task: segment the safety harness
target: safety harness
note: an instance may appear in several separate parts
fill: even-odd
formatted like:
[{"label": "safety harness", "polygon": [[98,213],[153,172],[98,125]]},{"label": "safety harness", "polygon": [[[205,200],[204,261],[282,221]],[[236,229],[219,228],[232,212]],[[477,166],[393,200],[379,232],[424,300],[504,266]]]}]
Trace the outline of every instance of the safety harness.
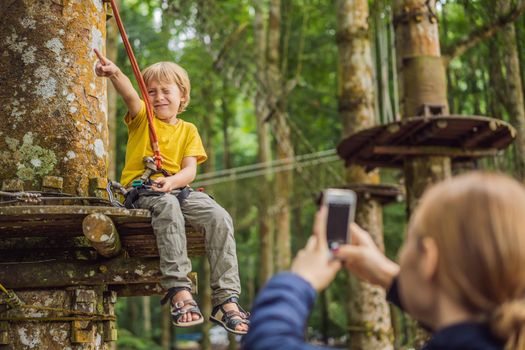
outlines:
[{"label": "safety harness", "polygon": [[[135,202],[142,196],[161,196],[165,194],[164,192],[155,191],[151,189],[154,184],[151,180],[151,176],[160,173],[165,176],[169,176],[169,173],[165,170],[158,170],[152,157],[144,157],[143,160],[145,167],[145,171],[139,179],[133,180],[129,188],[124,188],[119,182],[109,181],[106,189],[108,193],[109,199],[113,206],[122,207],[129,209],[137,209]],[[182,205],[183,201],[188,197],[191,189],[188,185],[182,188],[178,188],[179,192],[176,196],[180,204]],[[118,201],[113,194],[113,190],[118,190],[125,198],[123,205]]]}]

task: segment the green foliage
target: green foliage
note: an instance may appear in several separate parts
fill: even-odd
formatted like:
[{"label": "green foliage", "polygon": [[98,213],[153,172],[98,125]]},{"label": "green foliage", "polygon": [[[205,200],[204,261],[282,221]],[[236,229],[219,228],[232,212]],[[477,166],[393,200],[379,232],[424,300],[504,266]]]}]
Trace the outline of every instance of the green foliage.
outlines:
[{"label": "green foliage", "polygon": [[[143,68],[155,62],[169,60],[179,63],[188,71],[192,84],[191,104],[181,118],[196,124],[213,159],[209,161],[218,170],[257,163],[258,146],[254,98],[261,82],[256,78],[256,45],[253,28],[254,14],[253,2],[246,0],[161,1],[123,0],[121,12],[139,64]],[[286,109],[296,155],[335,148],[339,142],[342,128],[338,110],[338,53],[335,39],[336,17],[334,1],[294,0],[282,2],[280,65],[285,81],[296,83],[294,90],[286,97]],[[495,77],[499,74],[504,78],[505,70],[499,59],[502,53],[497,36],[476,46],[451,62],[447,70],[450,113],[488,115],[511,120]],[[238,255],[243,292],[241,299],[242,305],[250,305],[257,290],[259,256],[259,215],[257,207],[260,193],[269,193],[276,199],[273,177],[258,176],[217,183],[206,188],[231,214],[235,221]],[[316,207],[314,198],[324,187],[344,185],[342,162],[327,162],[292,170],[294,177],[292,203],[292,248],[294,253],[303,247],[310,233]],[[444,50],[469,34],[473,29],[494,22],[492,1],[441,0],[439,10],[441,43]],[[406,227],[406,211],[404,201],[384,207],[384,235],[386,254],[394,260],[403,241]],[[346,317],[345,308],[347,278],[342,272],[326,293],[330,336],[342,336],[345,332]],[[369,1],[374,21],[373,43],[378,46],[379,25],[390,29],[392,1],[387,0]],[[131,323],[123,322],[118,349],[155,349],[154,345],[134,337],[122,328],[132,329]],[[479,163],[479,167],[513,172],[515,152],[509,150],[502,156]],[[121,121],[117,133],[118,170],[122,169],[127,135],[125,125]],[[521,67],[525,56],[525,23],[522,16],[516,24]],[[309,323],[314,334],[323,330],[321,306],[318,302]],[[385,103],[395,104],[393,94],[395,73],[389,67],[385,85],[391,95]],[[131,69],[121,45],[117,64],[131,78]],[[398,172],[382,171],[384,183],[398,183],[401,176]],[[118,303],[118,314],[130,316],[130,304]],[[155,324],[160,324],[160,308],[152,301]],[[117,112],[121,120],[126,111],[120,100]],[[159,327],[154,327],[153,339],[160,339]],[[268,1],[262,1],[261,6],[267,11]],[[279,141],[272,134],[274,147]],[[393,56],[386,60],[393,66]],[[194,269],[201,267],[196,259]]]},{"label": "green foliage", "polygon": [[162,350],[162,347],[155,343],[154,341],[140,337],[135,336],[130,332],[124,329],[119,329],[119,334],[117,344],[119,350]]}]

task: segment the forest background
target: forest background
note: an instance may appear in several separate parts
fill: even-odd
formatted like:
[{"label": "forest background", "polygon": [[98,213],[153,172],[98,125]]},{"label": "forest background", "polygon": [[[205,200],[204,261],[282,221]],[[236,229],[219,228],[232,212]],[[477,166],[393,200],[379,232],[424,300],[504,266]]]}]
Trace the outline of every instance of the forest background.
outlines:
[{"label": "forest background", "polygon": [[[241,304],[248,307],[267,278],[277,271],[285,269],[291,258],[305,243],[310,233],[316,197],[323,188],[342,186],[346,183],[344,165],[334,152],[343,135],[343,124],[338,107],[341,81],[337,45],[337,1],[331,0],[221,0],[120,0],[120,11],[141,68],[159,61],[175,61],[187,69],[192,83],[191,104],[181,118],[197,125],[209,156],[208,162],[201,166],[194,187],[203,186],[234,218],[240,271],[243,289]],[[506,0],[441,0],[436,3],[442,52],[446,61],[450,114],[492,116],[515,124],[525,119],[522,82],[525,78],[525,20],[522,1]],[[158,349],[188,345],[194,340],[200,341],[203,348],[209,348],[209,324],[201,329],[183,330],[170,328],[157,297],[137,297],[118,300],[119,349]],[[388,0],[370,0],[368,21],[374,71],[375,104],[375,122],[379,124],[399,120],[392,3]],[[311,341],[344,343],[348,333],[346,305],[349,298],[347,275],[341,272],[330,288],[320,296],[310,320],[308,334]],[[110,140],[114,161],[110,163],[110,177],[118,179],[123,165],[127,133],[123,120],[126,108],[110,88]],[[388,256],[394,259],[403,240],[406,218],[404,200],[400,197],[398,202],[385,207],[383,212],[385,249]],[[498,156],[478,162],[477,168],[497,169],[523,179],[523,156],[515,146]],[[114,27],[114,21],[109,20],[107,54],[131,78],[131,68]],[[199,304],[206,304],[208,267],[204,258],[193,259],[194,271],[199,272]],[[402,187],[403,174],[399,171],[381,169],[381,182]],[[404,317],[396,317],[396,347],[409,345],[411,341],[403,330]]]}]

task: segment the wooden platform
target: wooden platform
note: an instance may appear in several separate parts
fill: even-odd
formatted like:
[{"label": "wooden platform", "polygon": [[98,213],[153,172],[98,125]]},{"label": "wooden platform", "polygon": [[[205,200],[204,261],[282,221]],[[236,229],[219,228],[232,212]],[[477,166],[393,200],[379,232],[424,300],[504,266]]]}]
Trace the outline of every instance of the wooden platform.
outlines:
[{"label": "wooden platform", "polygon": [[[151,216],[148,210],[130,210],[122,208],[100,206],[60,205],[26,205],[22,206],[0,206],[0,280],[6,287],[15,289],[65,287],[77,285],[98,285],[102,284],[127,295],[144,295],[158,293],[160,277],[158,254],[155,238],[151,225]],[[119,257],[109,259],[101,258],[84,237],[82,229],[82,220],[91,213],[101,213],[111,218],[116,227],[121,239],[123,251]],[[188,251],[188,256],[199,256],[205,254],[204,235],[187,226],[186,231]]]},{"label": "wooden platform", "polygon": [[[94,213],[101,213],[111,218],[118,231],[125,251],[132,257],[158,257],[158,253],[154,234],[151,225],[151,216],[148,210],[140,209],[129,210],[124,208],[93,206],[38,206],[30,205],[26,206],[18,206],[0,207],[0,262],[3,258],[6,248],[11,251],[18,245],[14,242],[21,241],[26,242],[22,245],[35,252],[39,249],[51,249],[56,248],[60,249],[89,247],[88,243],[84,240],[82,230],[82,220],[88,215]],[[205,251],[204,242],[204,235],[195,231],[191,226],[186,226],[186,233],[189,256],[196,256],[203,255]],[[33,237],[37,239],[28,240],[27,237]]]},{"label": "wooden platform", "polygon": [[486,117],[450,115],[444,116],[415,117],[392,123],[363,130],[352,135],[341,142],[337,148],[338,155],[345,160],[347,164],[357,164],[371,167],[402,167],[406,157],[423,156],[445,156],[450,157],[457,162],[464,162],[487,156],[493,156],[513,142],[516,136],[516,130],[509,124],[500,120]]}]

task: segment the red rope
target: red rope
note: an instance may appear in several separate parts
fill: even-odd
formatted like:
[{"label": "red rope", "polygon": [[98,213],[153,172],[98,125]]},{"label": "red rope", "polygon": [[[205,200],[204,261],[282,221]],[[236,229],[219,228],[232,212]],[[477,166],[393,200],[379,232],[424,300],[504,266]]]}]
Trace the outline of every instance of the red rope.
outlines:
[{"label": "red rope", "polygon": [[125,47],[128,56],[136,79],[138,83],[140,92],[145,104],[148,121],[150,142],[154,153],[155,164],[158,170],[162,170],[162,158],[161,156],[156,133],[153,123],[153,112],[152,107],[148,99],[148,95],[146,86],[135,57],[123,25],[115,0],[110,0],[111,5],[115,19]]}]

